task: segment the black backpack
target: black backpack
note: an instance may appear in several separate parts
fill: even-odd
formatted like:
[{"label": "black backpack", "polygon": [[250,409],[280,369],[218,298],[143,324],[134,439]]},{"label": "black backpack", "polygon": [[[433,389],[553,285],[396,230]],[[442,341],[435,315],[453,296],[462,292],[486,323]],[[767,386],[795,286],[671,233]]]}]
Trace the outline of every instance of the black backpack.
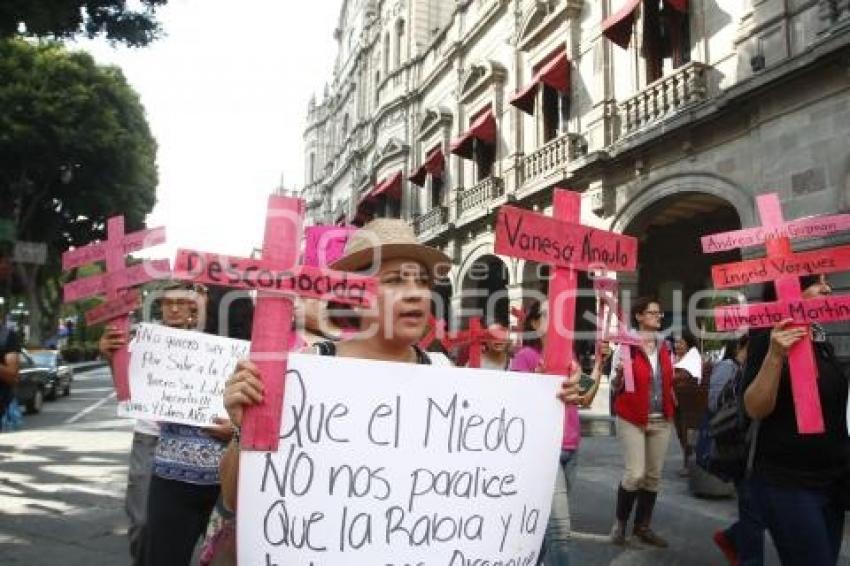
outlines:
[{"label": "black backpack", "polygon": [[718,398],[716,410],[709,412],[706,425],[705,438],[708,443],[702,452],[699,464],[709,472],[726,481],[742,480],[751,469],[755,452],[755,446],[758,427],[758,421],[754,421],[747,416],[743,401],[743,370],[739,367],[734,377],[726,383]]}]

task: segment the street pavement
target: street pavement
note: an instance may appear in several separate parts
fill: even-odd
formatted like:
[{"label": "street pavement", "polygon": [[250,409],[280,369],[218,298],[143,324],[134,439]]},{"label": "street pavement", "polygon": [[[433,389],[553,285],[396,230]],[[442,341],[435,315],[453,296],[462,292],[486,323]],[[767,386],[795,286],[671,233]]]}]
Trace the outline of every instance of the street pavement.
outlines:
[{"label": "street pavement", "polygon": [[70,397],[47,403],[39,415],[26,415],[22,430],[0,435],[0,565],[122,566],[129,563],[126,540],[126,521],[123,509],[123,498],[132,428],[130,421],[116,418],[116,405],[108,370],[103,368],[76,374]]},{"label": "street pavement", "polygon": [[[129,421],[116,418],[116,405],[108,370],[100,368],[77,374],[70,397],[45,404],[42,414],[26,416],[23,430],[0,435],[0,565],[123,566],[129,564],[123,499],[132,429]],[[633,542],[623,548],[612,546],[607,539],[612,520],[616,487],[621,475],[621,458],[615,437],[585,437],[580,451],[577,484],[571,496],[574,536],[571,551],[571,566],[650,565],[718,566],[725,563],[711,540],[711,533],[733,522],[736,511],[734,499],[708,500],[694,498],[687,492],[687,480],[678,476],[682,458],[675,440],[671,442],[654,527],[672,543],[668,550],[649,549]],[[766,565],[780,564],[769,541]],[[850,544],[845,544],[840,564],[850,566]]]}]

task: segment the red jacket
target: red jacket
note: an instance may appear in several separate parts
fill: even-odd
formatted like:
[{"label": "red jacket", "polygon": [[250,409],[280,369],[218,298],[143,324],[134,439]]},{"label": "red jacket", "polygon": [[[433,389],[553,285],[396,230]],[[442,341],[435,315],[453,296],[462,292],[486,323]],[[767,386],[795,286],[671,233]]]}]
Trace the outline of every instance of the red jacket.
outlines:
[{"label": "red jacket", "polygon": [[[616,396],[614,406],[616,414],[621,418],[639,427],[647,427],[650,405],[652,367],[648,358],[642,348],[632,347],[631,352],[632,363],[635,386],[635,391],[630,393],[623,388]],[[668,420],[672,420],[675,410],[673,392],[673,367],[670,353],[665,341],[658,347],[658,354],[661,366],[662,376],[662,401],[664,417]]]}]

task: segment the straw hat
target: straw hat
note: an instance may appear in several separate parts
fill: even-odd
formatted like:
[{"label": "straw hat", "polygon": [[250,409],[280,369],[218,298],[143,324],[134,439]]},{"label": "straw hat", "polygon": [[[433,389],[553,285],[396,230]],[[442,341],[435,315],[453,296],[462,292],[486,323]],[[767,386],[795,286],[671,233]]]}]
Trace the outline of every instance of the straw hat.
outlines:
[{"label": "straw hat", "polygon": [[408,259],[423,264],[434,277],[444,277],[452,264],[450,258],[439,250],[418,243],[412,228],[404,220],[379,218],[371,221],[352,234],[346,245],[343,256],[329,265],[329,269],[345,271],[358,271],[372,266],[373,262],[394,259]]}]

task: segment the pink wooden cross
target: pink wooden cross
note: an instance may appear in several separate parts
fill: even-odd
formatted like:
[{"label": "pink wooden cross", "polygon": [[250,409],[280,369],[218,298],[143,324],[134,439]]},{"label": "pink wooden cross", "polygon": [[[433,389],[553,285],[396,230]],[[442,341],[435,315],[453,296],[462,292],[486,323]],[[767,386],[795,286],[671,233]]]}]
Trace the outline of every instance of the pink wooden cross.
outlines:
[{"label": "pink wooden cross", "polygon": [[[593,281],[595,289],[599,295],[599,306],[597,322],[597,338],[596,355],[598,360],[601,355],[601,341],[607,341],[625,346],[620,351],[620,360],[623,365],[623,372],[626,392],[635,392],[634,374],[631,359],[631,346],[642,346],[642,341],[640,337],[630,330],[623,315],[616,298],[619,283],[615,280],[603,277],[595,277]],[[610,333],[611,318],[616,314],[618,320],[616,332]]]},{"label": "pink wooden cross", "polygon": [[506,341],[508,337],[507,334],[494,333],[489,329],[482,326],[480,319],[476,318],[471,318],[469,322],[469,328],[466,330],[460,330],[452,332],[446,337],[443,343],[448,350],[460,346],[469,346],[469,356],[468,367],[473,368],[481,368],[481,348],[484,343],[498,341]]},{"label": "pink wooden cross", "polygon": [[[138,308],[140,303],[140,295],[134,287],[158,278],[167,278],[170,274],[168,260],[146,261],[126,268],[126,255],[145,248],[161,244],[165,241],[165,229],[161,227],[128,234],[124,233],[125,227],[123,215],[107,219],[107,240],[64,252],[62,258],[63,269],[67,270],[104,260],[106,264],[106,273],[69,282],[63,286],[63,300],[67,303],[102,294],[106,296],[106,302],[86,312],[86,323],[92,325],[110,321],[122,334],[127,335],[129,330],[129,313]],[[130,400],[128,372],[129,354],[126,345],[114,354],[112,361],[112,373],[118,401]]]},{"label": "pink wooden cross", "polygon": [[495,251],[499,254],[552,265],[554,273],[549,284],[549,302],[550,310],[544,359],[545,372],[557,375],[569,375],[574,357],[573,347],[577,284],[576,270],[590,271],[602,269],[619,272],[636,270],[637,261],[637,242],[635,238],[592,228],[580,224],[581,194],[563,189],[556,189],[554,195],[554,218],[510,206],[502,206],[499,210],[496,225]]},{"label": "pink wooden cross", "polygon": [[[764,244],[767,251],[767,258],[715,266],[711,271],[716,288],[728,288],[755,283],[774,281],[778,302],[720,307],[714,309],[719,331],[736,331],[745,326],[755,328],[772,326],[784,318],[793,318],[797,324],[850,320],[850,308],[841,309],[845,298],[827,298],[802,300],[799,277],[841,271],[850,268],[850,248],[846,246],[797,254],[792,251],[790,240],[824,236],[850,228],[850,214],[806,218],[785,222],[777,193],[757,196],[757,204],[762,226],[702,237],[703,252],[710,253]],[[789,353],[789,365],[798,429],[801,434],[818,434],[825,430],[816,380],[817,372],[811,337],[807,335]]]},{"label": "pink wooden cross", "polygon": [[249,450],[273,451],[278,449],[287,361],[294,315],[293,295],[364,306],[369,304],[375,295],[377,282],[373,278],[306,265],[298,265],[304,208],[303,200],[288,197],[270,196],[268,204],[262,255],[259,259],[236,258],[188,250],[177,250],[174,278],[219,286],[258,291],[252,328],[251,357],[263,376],[264,401],[245,411],[242,426],[242,445]]}]

